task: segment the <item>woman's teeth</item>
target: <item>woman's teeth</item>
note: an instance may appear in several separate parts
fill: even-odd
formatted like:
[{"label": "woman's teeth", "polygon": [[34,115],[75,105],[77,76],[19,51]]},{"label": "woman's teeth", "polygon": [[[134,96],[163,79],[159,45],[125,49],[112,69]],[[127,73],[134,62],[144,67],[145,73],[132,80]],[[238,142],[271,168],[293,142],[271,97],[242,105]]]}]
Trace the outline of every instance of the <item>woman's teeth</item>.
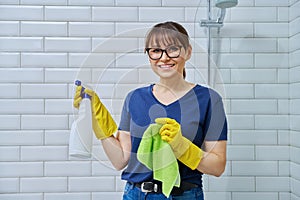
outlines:
[{"label": "woman's teeth", "polygon": [[163,65],[159,65],[160,68],[164,68],[165,69],[173,67],[175,64],[165,64]]}]

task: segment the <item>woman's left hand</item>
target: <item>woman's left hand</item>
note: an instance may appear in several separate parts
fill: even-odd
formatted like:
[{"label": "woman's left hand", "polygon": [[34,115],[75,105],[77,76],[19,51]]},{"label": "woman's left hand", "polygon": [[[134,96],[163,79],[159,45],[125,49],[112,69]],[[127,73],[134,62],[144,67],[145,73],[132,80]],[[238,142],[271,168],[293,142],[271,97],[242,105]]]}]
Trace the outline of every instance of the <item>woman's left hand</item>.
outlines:
[{"label": "woman's left hand", "polygon": [[158,118],[154,121],[159,124],[163,124],[159,132],[161,136],[162,140],[163,140],[169,143],[175,155],[178,159],[179,160],[187,166],[194,170],[195,169],[196,169],[200,162],[203,156],[203,152],[199,147],[195,145],[189,140],[183,136],[182,135],[180,125],[176,120],[168,118]]}]

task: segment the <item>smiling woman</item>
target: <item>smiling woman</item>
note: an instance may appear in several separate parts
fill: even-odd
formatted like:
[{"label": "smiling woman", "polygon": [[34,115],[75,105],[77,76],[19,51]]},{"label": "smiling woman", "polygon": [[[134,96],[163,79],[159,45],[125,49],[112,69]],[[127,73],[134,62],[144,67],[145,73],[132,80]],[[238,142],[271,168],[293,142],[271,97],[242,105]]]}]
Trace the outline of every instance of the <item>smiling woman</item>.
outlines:
[{"label": "smiling woman", "polygon": [[[188,34],[184,27],[175,22],[165,22],[155,25],[148,33],[145,40],[145,51],[148,55],[152,70],[159,76],[159,82],[151,85],[147,87],[139,88],[128,94],[125,101],[119,128],[118,141],[126,147],[131,149],[122,149],[131,152],[126,163],[127,167],[122,174],[122,179],[127,181],[124,194],[123,199],[138,199],[138,196],[150,199],[192,199],[203,200],[202,183],[202,174],[205,173],[220,177],[225,168],[226,158],[227,124],[221,98],[214,90],[189,82],[185,81],[185,63],[190,59],[192,52]],[[161,188],[164,183],[155,179],[154,172],[143,165],[137,158],[137,151],[139,148],[141,139],[145,131],[149,132],[150,124],[154,123],[159,124],[162,126],[159,132],[161,139],[169,143],[178,161],[180,177],[181,177],[180,188],[174,187],[169,197],[166,193],[161,194]],[[145,184],[149,187],[145,194]],[[124,131],[130,134],[123,134]],[[158,192],[154,189],[158,188]],[[120,162],[115,160],[116,163]]]},{"label": "smiling woman", "polygon": [[[169,58],[178,58],[181,54],[182,47],[186,52],[189,48],[191,54],[191,46],[189,42],[189,37],[188,33],[183,26],[177,23],[173,22],[166,22],[164,23],[160,23],[154,26],[148,33],[145,42],[145,52],[147,52],[151,60],[157,60],[161,58],[165,52]],[[182,72],[185,79],[186,74],[185,69],[184,67]],[[167,49],[160,49],[165,46]]]},{"label": "smiling woman", "polygon": [[[155,25],[146,35],[145,50],[148,55],[152,70],[158,75],[159,81],[155,84],[135,89],[128,94],[124,102],[120,123],[116,137],[106,131],[101,139],[105,152],[116,169],[123,170],[121,178],[127,181],[123,196],[123,200],[136,199],[171,199],[178,200],[182,199],[197,200],[203,200],[202,181],[202,173],[220,176],[225,169],[226,157],[227,123],[221,97],[218,93],[211,89],[185,80],[185,63],[190,59],[192,52],[187,31],[179,24],[175,22],[166,22]],[[139,159],[145,155],[139,155],[139,148],[145,153],[146,147],[153,147],[155,144],[146,144],[145,139],[149,135],[155,137],[156,144],[163,143],[169,145],[171,154],[159,153],[150,149],[148,153],[153,160],[153,167]],[[91,93],[95,121],[99,124],[108,118],[102,116],[101,107],[96,103],[100,101],[96,93]],[[175,161],[175,168],[169,172],[168,177],[175,177],[179,176],[175,183],[161,174],[159,175],[159,170],[169,167]],[[154,170],[157,165],[162,166]],[[162,142],[157,143],[157,139]],[[159,149],[159,145],[154,148]],[[174,160],[169,160],[172,156]]]}]

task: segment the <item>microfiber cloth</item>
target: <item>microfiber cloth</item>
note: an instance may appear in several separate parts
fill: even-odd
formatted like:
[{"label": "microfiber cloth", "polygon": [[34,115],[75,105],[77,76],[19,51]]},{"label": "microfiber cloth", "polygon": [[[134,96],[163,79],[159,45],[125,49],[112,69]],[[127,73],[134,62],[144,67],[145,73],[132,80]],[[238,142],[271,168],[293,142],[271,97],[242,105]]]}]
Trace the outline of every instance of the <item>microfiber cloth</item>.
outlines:
[{"label": "microfiber cloth", "polygon": [[180,178],[179,169],[178,165],[177,160],[169,144],[161,139],[160,134],[159,136],[159,131],[162,125],[158,124],[151,124],[146,130],[141,141],[138,149],[137,156],[138,160],[151,170],[153,171],[153,177],[154,179],[162,182],[162,193],[168,198],[174,186],[179,187],[180,185]]}]

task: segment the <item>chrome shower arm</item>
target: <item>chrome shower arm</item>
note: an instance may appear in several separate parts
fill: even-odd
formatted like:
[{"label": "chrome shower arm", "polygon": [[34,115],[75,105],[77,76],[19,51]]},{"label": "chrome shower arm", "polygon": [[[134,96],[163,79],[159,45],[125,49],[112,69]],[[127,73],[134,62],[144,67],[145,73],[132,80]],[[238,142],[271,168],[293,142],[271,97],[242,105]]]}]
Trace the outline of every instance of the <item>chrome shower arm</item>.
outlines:
[{"label": "chrome shower arm", "polygon": [[226,13],[226,9],[225,8],[221,8],[219,11],[219,16],[217,20],[218,23],[223,23]]}]

